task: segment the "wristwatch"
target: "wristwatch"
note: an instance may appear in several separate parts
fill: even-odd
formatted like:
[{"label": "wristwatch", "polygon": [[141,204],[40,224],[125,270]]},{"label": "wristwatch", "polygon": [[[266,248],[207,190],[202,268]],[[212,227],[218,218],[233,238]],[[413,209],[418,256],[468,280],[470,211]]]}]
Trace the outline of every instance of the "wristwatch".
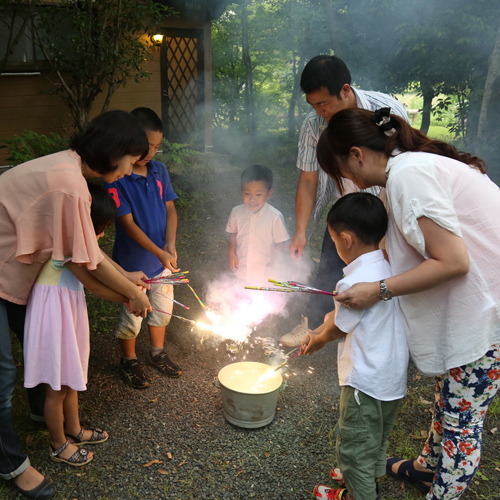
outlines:
[{"label": "wristwatch", "polygon": [[379,296],[381,300],[386,301],[391,300],[393,296],[392,295],[392,294],[387,287],[385,283],[385,279],[382,280],[381,279],[379,283],[380,287],[380,294]]}]

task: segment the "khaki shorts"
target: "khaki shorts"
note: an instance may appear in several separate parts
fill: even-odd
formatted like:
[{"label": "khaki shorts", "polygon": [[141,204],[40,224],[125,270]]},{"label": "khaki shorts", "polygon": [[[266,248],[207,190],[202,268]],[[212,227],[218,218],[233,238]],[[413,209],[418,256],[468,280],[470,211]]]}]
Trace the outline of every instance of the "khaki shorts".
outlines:
[{"label": "khaki shorts", "polygon": [[375,479],[384,476],[386,472],[387,450],[387,443],[395,421],[401,400],[387,401],[380,401],[350,386],[343,386],[341,390],[340,407],[340,416],[335,428],[337,437],[336,450],[338,465],[342,472],[348,490],[356,500],[375,500],[377,496]]},{"label": "khaki shorts", "polygon": [[[121,308],[115,332],[115,336],[120,339],[129,340],[136,338],[140,331],[143,319],[134,315],[129,312],[124,303]],[[172,314],[173,306],[173,302],[166,297],[173,299],[173,285],[155,284],[151,284],[151,290],[146,291],[151,304],[152,308]],[[146,321],[149,326],[158,327],[165,327],[170,323],[171,315],[156,311],[152,311],[146,316]],[[171,271],[167,269],[155,277],[162,277],[170,275]]]}]

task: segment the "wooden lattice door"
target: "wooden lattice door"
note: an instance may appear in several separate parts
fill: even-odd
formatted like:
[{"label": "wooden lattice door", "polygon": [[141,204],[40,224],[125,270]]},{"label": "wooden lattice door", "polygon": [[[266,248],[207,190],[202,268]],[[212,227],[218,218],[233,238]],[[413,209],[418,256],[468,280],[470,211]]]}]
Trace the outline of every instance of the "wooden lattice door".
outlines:
[{"label": "wooden lattice door", "polygon": [[189,139],[191,143],[197,142],[199,146],[204,146],[203,132],[204,84],[203,30],[185,29],[165,29],[161,50],[162,119],[164,126],[164,135],[171,142],[185,142]]}]

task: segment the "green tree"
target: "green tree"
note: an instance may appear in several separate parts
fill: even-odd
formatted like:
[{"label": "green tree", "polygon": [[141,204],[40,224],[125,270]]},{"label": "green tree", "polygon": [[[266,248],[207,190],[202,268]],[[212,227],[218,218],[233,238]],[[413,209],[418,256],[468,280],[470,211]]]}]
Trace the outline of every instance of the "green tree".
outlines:
[{"label": "green tree", "polygon": [[106,93],[101,112],[107,111],[113,93],[121,86],[132,80],[139,81],[150,76],[144,67],[144,62],[153,57],[147,47],[151,44],[143,35],[153,35],[155,28],[163,18],[174,13],[171,9],[150,1],[122,0],[62,0],[56,4],[46,5],[39,9],[34,19],[36,38],[52,70],[56,75],[61,85],[58,93],[69,109],[76,128],[82,130],[86,129],[93,103],[99,94]]}]

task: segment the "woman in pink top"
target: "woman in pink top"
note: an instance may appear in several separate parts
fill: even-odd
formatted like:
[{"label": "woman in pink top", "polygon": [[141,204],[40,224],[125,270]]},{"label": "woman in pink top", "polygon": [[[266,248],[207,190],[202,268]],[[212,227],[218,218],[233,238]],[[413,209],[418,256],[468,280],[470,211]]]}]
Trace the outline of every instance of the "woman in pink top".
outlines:
[{"label": "woman in pink top", "polygon": [[318,145],[318,159],[322,168],[342,187],[342,178],[351,179],[360,189],[378,185],[386,188],[389,208],[389,226],[387,234],[387,250],[394,276],[380,282],[357,284],[335,298],[349,308],[364,309],[379,301],[399,296],[410,353],[418,369],[425,375],[436,377],[436,402],[430,433],[420,456],[414,461],[392,458],[388,460],[387,472],[394,477],[411,482],[428,495],[427,500],[454,500],[459,498],[474,476],[480,461],[481,437],[484,417],[500,385],[500,269],[498,255],[500,243],[500,189],[486,176],[484,162],[443,142],[430,139],[384,109],[374,112],[358,109],[342,111],[333,116]]},{"label": "woman in pink top", "polygon": [[10,342],[9,323],[16,326],[23,323],[24,309],[30,290],[42,265],[50,259],[63,260],[70,255],[74,263],[85,266],[92,275],[113,290],[127,297],[133,312],[143,317],[151,310],[148,299],[135,284],[142,284],[143,273],[126,273],[99,250],[90,216],[91,200],[86,181],[99,176],[109,183],[131,173],[133,164],[148,154],[149,146],[146,135],[135,117],[125,111],[111,111],[94,118],[85,133],[75,137],[69,150],[37,159],[18,166],[0,175],[0,290],[0,477],[13,480],[14,486],[27,498],[47,499],[56,493],[53,484],[30,466],[29,459],[22,451],[19,439],[13,428],[11,398],[15,385],[16,370]]}]

